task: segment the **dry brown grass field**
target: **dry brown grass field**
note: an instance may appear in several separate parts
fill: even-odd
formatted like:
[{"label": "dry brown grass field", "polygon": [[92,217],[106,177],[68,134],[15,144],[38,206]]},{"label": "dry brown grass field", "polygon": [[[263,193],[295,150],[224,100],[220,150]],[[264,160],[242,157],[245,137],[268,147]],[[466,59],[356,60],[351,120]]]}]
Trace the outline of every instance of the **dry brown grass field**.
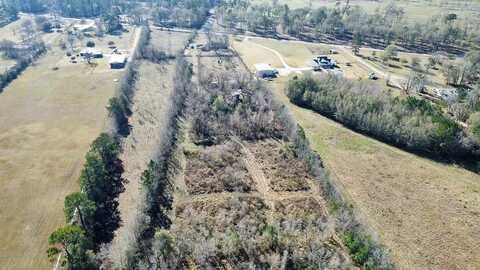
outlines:
[{"label": "dry brown grass field", "polygon": [[[305,130],[311,143],[321,156],[335,181],[342,187],[343,192],[353,203],[360,213],[379,235],[379,239],[391,250],[393,257],[400,269],[480,269],[480,252],[478,248],[480,225],[478,221],[480,216],[480,176],[456,166],[438,163],[403,151],[352,131],[335,122],[307,109],[301,108],[290,103],[284,92],[288,77],[281,77],[270,83],[276,96],[287,106]],[[236,46],[236,48],[248,66],[252,65],[255,60],[249,51]]]},{"label": "dry brown grass field", "polygon": [[[75,64],[69,63],[64,52],[55,47],[28,68],[0,94],[0,192],[0,243],[0,269],[49,269],[51,265],[46,257],[47,238],[54,229],[65,223],[63,211],[63,198],[69,193],[79,189],[78,179],[89,144],[105,128],[107,113],[105,108],[117,85],[116,81],[122,76],[123,72],[110,70],[107,58],[96,60],[97,65],[92,67],[83,62]],[[133,40],[133,31],[120,37],[109,37],[117,43],[125,42],[129,49]]]}]

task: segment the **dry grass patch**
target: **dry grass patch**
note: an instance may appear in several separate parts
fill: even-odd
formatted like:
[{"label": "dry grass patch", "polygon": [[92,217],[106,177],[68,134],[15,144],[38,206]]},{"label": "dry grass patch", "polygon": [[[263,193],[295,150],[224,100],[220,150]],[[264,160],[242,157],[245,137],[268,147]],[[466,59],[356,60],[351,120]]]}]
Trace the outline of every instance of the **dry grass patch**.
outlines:
[{"label": "dry grass patch", "polygon": [[307,164],[295,157],[293,151],[289,149],[287,144],[283,144],[277,141],[269,140],[267,141],[261,141],[254,143],[250,143],[248,147],[255,157],[263,171],[269,183],[271,189],[276,192],[305,191],[310,189],[308,182],[310,180]]},{"label": "dry grass patch", "polygon": [[274,202],[274,207],[275,213],[279,215],[288,217],[292,219],[299,219],[307,217],[316,218],[320,219],[326,217],[325,206],[321,204],[313,197],[309,196],[310,197],[302,197],[282,199]]},{"label": "dry grass patch", "polygon": [[191,34],[190,33],[186,33],[166,31],[153,30],[151,34],[151,42],[156,48],[169,54],[175,54],[184,47],[185,43],[188,39]]},{"label": "dry grass patch", "polygon": [[249,174],[243,160],[239,145],[232,142],[227,142],[226,144],[208,147],[204,148],[197,152],[185,152],[187,159],[185,175],[185,182],[189,193],[193,195],[226,192],[250,192],[256,190],[252,178]]}]

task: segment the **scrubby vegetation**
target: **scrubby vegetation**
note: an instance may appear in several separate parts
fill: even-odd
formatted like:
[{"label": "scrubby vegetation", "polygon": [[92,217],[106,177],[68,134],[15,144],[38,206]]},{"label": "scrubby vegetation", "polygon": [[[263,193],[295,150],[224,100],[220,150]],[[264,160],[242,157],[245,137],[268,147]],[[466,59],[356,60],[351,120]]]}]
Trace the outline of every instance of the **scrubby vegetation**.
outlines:
[{"label": "scrubby vegetation", "polygon": [[[200,89],[190,92],[188,98],[188,143],[193,142],[196,146],[185,151],[186,166],[185,179],[189,196],[178,198],[172,212],[165,217],[168,222],[155,226],[156,231],[151,240],[149,249],[143,249],[137,267],[141,269],[189,269],[193,267],[203,269],[236,267],[240,269],[262,268],[285,269],[347,269],[350,261],[332,235],[348,233],[363,237],[364,233],[347,204],[337,199],[338,194],[325,176],[317,155],[311,151],[304,135],[283,107],[275,101],[263,83],[252,79],[249,75],[230,70],[230,75],[206,68],[200,63],[200,70],[208,70],[203,74],[197,74],[200,78]],[[248,174],[229,182],[236,183],[232,193],[225,193],[233,187],[226,185],[212,185],[210,178],[221,178],[227,168],[245,159],[243,152],[248,150],[233,145],[245,143],[247,148],[252,149],[251,142],[261,148],[263,139],[273,139],[285,141],[286,150],[275,153],[274,162],[281,160],[285,162],[260,164],[261,170],[291,162],[304,165],[287,175],[288,181],[295,182],[296,176],[303,176],[324,184],[327,198],[331,198],[338,207],[336,213],[340,214],[336,220],[325,215],[325,206],[306,193],[297,199],[280,199],[274,202],[243,187],[250,182],[252,171],[246,170]],[[369,248],[365,260],[356,264],[385,270],[393,268],[387,257],[378,245],[372,244]],[[191,174],[198,162],[208,162],[203,168],[209,172]],[[274,177],[280,177],[282,169],[273,168]],[[305,191],[304,182],[299,177],[300,188],[291,189]],[[279,185],[281,191],[290,190],[291,185]],[[195,188],[189,188],[189,183],[195,183]],[[232,136],[238,137],[239,141],[231,140]],[[216,157],[212,164],[212,154]],[[224,149],[221,154],[218,149]]]},{"label": "scrubby vegetation", "polygon": [[191,115],[193,115],[191,135],[194,142],[206,145],[216,144],[226,140],[233,134],[245,139],[284,138],[287,131],[285,124],[285,117],[287,117],[280,109],[281,105],[272,101],[271,93],[267,91],[265,85],[258,81],[251,80],[248,74],[232,71],[228,72],[212,73],[202,76],[201,81],[203,88],[198,92],[192,93]]},{"label": "scrubby vegetation", "polygon": [[270,188],[274,191],[280,192],[291,191],[305,191],[310,189],[308,181],[313,181],[308,172],[308,165],[302,160],[298,159],[290,144],[283,144],[278,142],[267,140],[249,144],[249,148],[257,160],[259,164],[265,172],[265,176],[269,182]]},{"label": "scrubby vegetation", "polygon": [[446,159],[463,159],[478,156],[479,145],[475,143],[473,139],[467,135],[457,123],[444,114],[441,108],[425,100],[411,96],[405,99],[391,97],[369,84],[358,83],[334,76],[327,75],[318,80],[308,76],[299,78],[295,77],[290,81],[286,90],[288,96],[293,103],[310,108],[336,120],[354,129],[368,134],[387,142],[413,151],[417,151]]},{"label": "scrubby vegetation", "polygon": [[[221,145],[209,147],[198,151],[189,151],[185,153],[187,157],[187,164],[185,170],[185,182],[189,193],[194,195],[199,194],[217,193],[226,191],[229,192],[249,192],[256,189],[245,165],[241,159],[242,155],[240,147],[237,143],[230,142]],[[202,182],[197,180],[202,178]]]}]

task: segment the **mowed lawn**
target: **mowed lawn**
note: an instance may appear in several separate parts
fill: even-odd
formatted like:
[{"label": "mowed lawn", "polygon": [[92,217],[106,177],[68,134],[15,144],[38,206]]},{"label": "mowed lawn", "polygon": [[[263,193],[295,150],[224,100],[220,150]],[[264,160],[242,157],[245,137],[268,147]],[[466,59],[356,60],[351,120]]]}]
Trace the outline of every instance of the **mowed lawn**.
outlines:
[{"label": "mowed lawn", "polygon": [[[89,145],[106,126],[108,100],[114,93],[117,83],[124,72],[110,70],[107,57],[97,61],[97,67],[92,67],[83,62],[75,64],[69,63],[64,53],[55,47],[30,67],[17,79],[10,84],[0,95],[0,244],[0,269],[50,269],[52,265],[48,260],[46,254],[48,237],[51,232],[65,223],[63,211],[63,202],[65,195],[79,189],[78,179]],[[133,31],[123,38],[111,37],[117,43],[131,44],[133,39]]]},{"label": "mowed lawn", "polygon": [[[270,83],[276,96],[286,105],[305,130],[314,149],[319,152],[332,176],[368,223],[379,233],[380,241],[390,249],[400,269],[480,269],[480,250],[478,246],[480,240],[480,176],[453,165],[439,163],[414,155],[352,131],[333,121],[310,110],[301,108],[290,103],[284,92],[288,77],[280,77]],[[250,52],[238,50],[249,66],[251,57],[243,57]]]}]

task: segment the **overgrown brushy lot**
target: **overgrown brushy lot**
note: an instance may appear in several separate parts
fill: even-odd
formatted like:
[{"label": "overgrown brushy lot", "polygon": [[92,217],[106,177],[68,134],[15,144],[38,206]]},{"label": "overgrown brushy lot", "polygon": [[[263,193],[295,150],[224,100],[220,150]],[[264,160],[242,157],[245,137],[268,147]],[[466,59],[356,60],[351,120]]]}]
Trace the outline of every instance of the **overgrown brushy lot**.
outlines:
[{"label": "overgrown brushy lot", "polygon": [[308,174],[308,165],[303,161],[298,159],[295,155],[294,151],[289,144],[271,140],[252,142],[248,146],[264,172],[267,179],[272,190],[277,192],[288,191],[305,191],[310,189],[309,185],[307,181],[312,181],[312,177]]},{"label": "overgrown brushy lot", "polygon": [[185,153],[187,157],[187,163],[185,171],[185,181],[189,193],[193,195],[198,194],[203,194],[223,192],[246,192],[255,191],[255,186],[242,159],[242,154],[237,143],[229,142],[221,145],[207,147],[195,152],[191,151]]},{"label": "overgrown brushy lot", "polygon": [[[302,131],[296,126],[283,107],[276,102],[262,82],[254,80],[242,70],[237,58],[215,57],[209,51],[208,57],[193,59],[195,72],[194,80],[199,82],[198,88],[191,89],[187,101],[185,140],[181,145],[184,149],[174,156],[175,164],[180,165],[180,169],[166,179],[175,186],[167,195],[173,197],[172,211],[168,212],[166,223],[155,227],[156,232],[149,243],[150,249],[141,253],[142,258],[138,265],[142,269],[202,269],[227,268],[244,269],[260,268],[281,269],[347,269],[353,266],[345,248],[339,244],[341,230],[350,230],[354,236],[362,236],[359,246],[362,250],[362,257],[354,262],[359,265],[380,266],[378,259],[371,256],[379,249],[373,245],[363,246],[369,238],[363,236],[351,217],[343,216],[349,224],[343,223],[328,214],[320,189],[312,188],[317,184],[309,183],[319,175],[312,167],[321,164],[316,156],[310,153]],[[224,192],[224,183],[212,183],[212,179],[223,177],[225,171],[211,167],[223,168],[234,163],[243,163],[247,171],[240,179],[254,182],[257,192]],[[263,157],[252,154],[252,145],[261,148],[271,148],[269,162],[259,161]],[[270,186],[266,174],[281,176],[281,181]],[[223,150],[223,154],[214,154],[229,144],[232,150]],[[281,167],[298,165],[296,169],[283,171]],[[192,192],[192,185],[203,188]],[[229,69],[230,74],[221,71]],[[299,160],[305,160],[303,166]]]}]

